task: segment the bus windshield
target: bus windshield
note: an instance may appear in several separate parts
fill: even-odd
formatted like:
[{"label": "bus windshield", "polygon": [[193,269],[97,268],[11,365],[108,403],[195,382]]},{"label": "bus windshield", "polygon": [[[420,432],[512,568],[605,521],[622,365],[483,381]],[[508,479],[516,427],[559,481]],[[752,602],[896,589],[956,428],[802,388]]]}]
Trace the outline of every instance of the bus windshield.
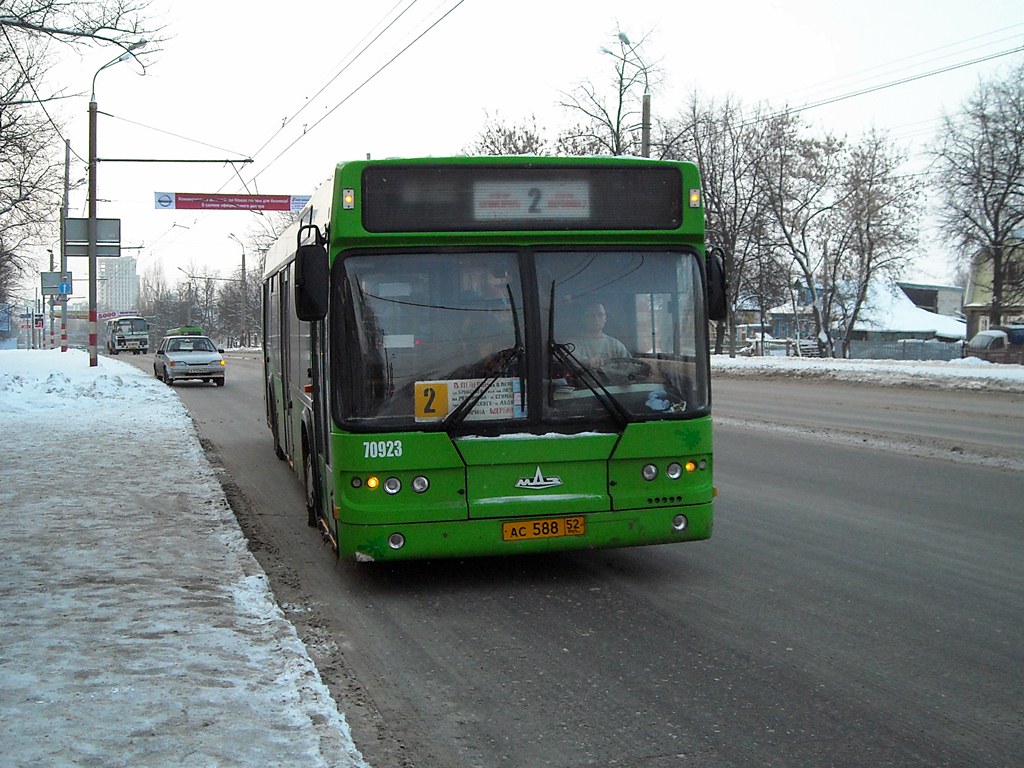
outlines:
[{"label": "bus windshield", "polygon": [[709,405],[707,356],[701,331],[704,321],[698,288],[701,284],[697,256],[691,252],[656,251],[604,252],[541,252],[536,259],[537,288],[544,317],[543,333],[548,350],[548,392],[544,400],[545,420],[554,421],[599,419],[603,412],[623,420],[686,416],[704,412]]},{"label": "bus windshield", "polygon": [[690,417],[707,413],[708,379],[697,252],[686,250],[606,250],[566,251],[523,249],[516,251],[394,253],[350,256],[335,261],[335,302],[346,310],[332,315],[332,405],[338,420],[352,428],[380,430],[417,428],[521,430],[525,428],[614,429],[629,421]]},{"label": "bus windshield", "polygon": [[148,332],[148,324],[146,320],[142,318],[125,318],[116,321],[116,332],[121,333],[144,332]]}]

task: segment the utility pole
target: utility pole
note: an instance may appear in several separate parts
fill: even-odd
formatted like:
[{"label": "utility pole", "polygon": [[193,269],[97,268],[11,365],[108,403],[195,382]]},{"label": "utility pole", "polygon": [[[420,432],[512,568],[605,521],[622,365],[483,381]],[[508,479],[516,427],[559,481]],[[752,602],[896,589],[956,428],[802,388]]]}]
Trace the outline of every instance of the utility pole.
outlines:
[{"label": "utility pole", "polygon": [[232,233],[229,233],[228,237],[238,243],[242,249],[241,258],[241,279],[240,302],[240,329],[239,347],[245,347],[248,334],[246,288],[247,283],[246,276],[245,246],[239,238]]},{"label": "utility pole", "polygon": [[[67,273],[66,230],[66,221],[68,217],[70,178],[69,180],[70,152],[70,139],[65,139],[65,162],[64,193],[61,219],[60,224],[60,268],[62,275]],[[67,329],[67,296],[61,304],[61,352],[65,354],[68,350]]]}]

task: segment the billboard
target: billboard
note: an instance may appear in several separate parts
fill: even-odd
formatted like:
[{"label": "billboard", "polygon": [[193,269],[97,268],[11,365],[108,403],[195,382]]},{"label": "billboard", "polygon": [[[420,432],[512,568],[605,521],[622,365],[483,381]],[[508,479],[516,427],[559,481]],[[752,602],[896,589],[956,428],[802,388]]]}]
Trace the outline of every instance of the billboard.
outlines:
[{"label": "billboard", "polygon": [[175,210],[260,210],[297,212],[301,210],[310,199],[310,195],[266,195],[168,192],[154,192],[156,209]]}]

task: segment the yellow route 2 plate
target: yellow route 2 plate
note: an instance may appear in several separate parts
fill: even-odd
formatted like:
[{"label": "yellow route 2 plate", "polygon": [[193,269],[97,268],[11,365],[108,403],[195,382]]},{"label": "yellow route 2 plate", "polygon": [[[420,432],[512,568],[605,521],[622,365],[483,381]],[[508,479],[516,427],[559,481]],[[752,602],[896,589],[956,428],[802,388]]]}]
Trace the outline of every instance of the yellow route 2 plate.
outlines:
[{"label": "yellow route 2 plate", "polygon": [[573,517],[568,517],[508,522],[502,523],[502,537],[504,541],[513,541],[570,536],[581,536],[585,534],[585,519],[582,515]]}]

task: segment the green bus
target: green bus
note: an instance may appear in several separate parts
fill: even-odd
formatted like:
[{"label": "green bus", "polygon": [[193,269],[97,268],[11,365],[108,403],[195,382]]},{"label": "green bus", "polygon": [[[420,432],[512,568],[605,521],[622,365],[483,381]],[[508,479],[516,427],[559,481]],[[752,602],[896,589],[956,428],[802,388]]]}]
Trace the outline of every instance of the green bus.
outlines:
[{"label": "green bus", "polygon": [[340,164],[268,253],[262,289],[266,415],[277,456],[290,462],[305,489],[307,519],[343,557],[364,561],[496,555],[704,540],[711,535],[714,502],[708,321],[725,317],[724,278],[718,254],[706,252],[700,178],[695,164],[630,158],[529,157],[372,159]]}]

